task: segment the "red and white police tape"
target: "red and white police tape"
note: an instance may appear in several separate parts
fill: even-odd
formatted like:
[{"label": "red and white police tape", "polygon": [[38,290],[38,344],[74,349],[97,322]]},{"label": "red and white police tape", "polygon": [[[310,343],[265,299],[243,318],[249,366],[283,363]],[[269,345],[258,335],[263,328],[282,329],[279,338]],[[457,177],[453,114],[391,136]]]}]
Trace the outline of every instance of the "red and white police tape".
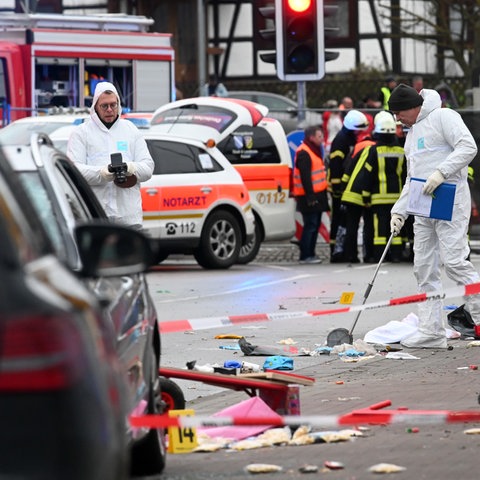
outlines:
[{"label": "red and white police tape", "polygon": [[422,410],[409,410],[405,408],[394,410],[381,410],[385,407],[391,405],[390,400],[385,400],[367,408],[356,410],[343,415],[316,415],[312,416],[292,415],[282,416],[278,415],[254,417],[210,416],[179,416],[171,417],[167,414],[155,415],[130,416],[130,425],[135,428],[145,427],[150,428],[166,428],[170,427],[189,428],[231,426],[247,426],[264,425],[280,427],[285,426],[295,426],[304,425],[312,427],[334,427],[362,425],[430,425],[439,425],[451,423],[480,423],[480,410],[474,411]]},{"label": "red and white police tape", "polygon": [[406,304],[418,303],[431,300],[441,300],[449,298],[472,295],[480,293],[480,283],[475,283],[467,285],[455,287],[441,291],[423,293],[395,298],[388,300],[334,309],[316,310],[274,313],[265,313],[216,317],[209,317],[186,320],[181,320],[165,321],[160,323],[160,329],[161,333],[169,333],[193,330],[200,330],[238,325],[248,323],[291,319],[352,312],[375,309]]}]

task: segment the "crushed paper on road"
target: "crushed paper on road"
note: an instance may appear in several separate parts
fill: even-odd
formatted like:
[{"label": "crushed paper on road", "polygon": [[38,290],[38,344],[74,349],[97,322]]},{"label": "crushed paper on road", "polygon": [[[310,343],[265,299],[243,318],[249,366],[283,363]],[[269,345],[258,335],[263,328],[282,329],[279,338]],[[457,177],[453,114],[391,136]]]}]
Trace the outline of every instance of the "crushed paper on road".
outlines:
[{"label": "crushed paper on road", "polygon": [[242,451],[275,446],[280,445],[296,446],[307,445],[322,443],[328,443],[345,442],[350,440],[354,437],[364,437],[362,431],[355,429],[345,429],[338,431],[311,431],[311,427],[307,426],[299,426],[292,435],[291,427],[272,428],[259,435],[236,441],[230,438],[213,438],[205,434],[201,433],[197,435],[198,446],[192,451],[197,453],[214,452],[223,449],[228,449],[232,451]]},{"label": "crushed paper on road", "polygon": [[368,471],[374,473],[379,473],[383,474],[390,473],[396,473],[405,471],[406,469],[405,467],[393,464],[385,463],[381,463],[374,465],[369,468]]},{"label": "crushed paper on road", "polygon": [[253,438],[243,440],[230,444],[229,447],[232,450],[247,450],[272,446],[276,445],[287,444],[291,438],[291,431],[289,427],[284,427],[280,428],[273,428]]},{"label": "crushed paper on road", "polygon": [[273,473],[282,471],[283,469],[282,467],[277,465],[271,464],[250,464],[245,467],[245,470],[249,473],[257,474],[258,473]]},{"label": "crushed paper on road", "polygon": [[464,434],[473,435],[479,435],[480,433],[480,428],[470,428],[472,429],[468,429],[463,432]]}]

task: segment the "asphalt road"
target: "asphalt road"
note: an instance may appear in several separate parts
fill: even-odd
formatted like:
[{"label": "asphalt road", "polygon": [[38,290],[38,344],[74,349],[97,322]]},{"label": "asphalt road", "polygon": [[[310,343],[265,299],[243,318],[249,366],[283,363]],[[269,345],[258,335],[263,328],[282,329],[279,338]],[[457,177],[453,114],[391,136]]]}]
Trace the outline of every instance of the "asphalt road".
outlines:
[{"label": "asphalt road", "polygon": [[[347,362],[337,355],[294,357],[295,373],[315,378],[314,386],[300,386],[300,414],[307,416],[325,415],[333,419],[382,402],[390,403],[383,411],[408,409],[414,413],[410,421],[402,424],[383,423],[363,425],[362,436],[341,442],[298,446],[275,446],[243,451],[222,450],[212,453],[168,454],[166,470],[161,478],[165,480],[178,480],[219,478],[236,480],[251,475],[245,472],[245,466],[255,463],[273,464],[282,468],[281,472],[261,474],[261,479],[303,478],[300,468],[305,465],[318,466],[317,476],[338,479],[368,479],[378,477],[368,469],[380,463],[393,464],[405,468],[394,478],[449,480],[453,478],[473,480],[478,478],[479,435],[464,433],[468,429],[480,427],[478,423],[449,423],[432,414],[463,411],[479,412],[480,371],[469,367],[480,364],[480,347],[472,346],[469,340],[450,340],[451,350],[406,349],[402,351],[419,358],[408,360],[387,359],[384,353],[354,362]],[[181,368],[185,358],[196,358],[203,363],[219,359],[218,340],[213,340],[215,334],[241,331],[237,328],[207,329],[197,332],[181,332],[163,335],[165,362]],[[214,388],[203,390],[204,385],[186,382],[181,384],[188,400],[186,408],[192,408],[197,415],[209,415],[250,398],[243,392]],[[320,332],[312,339],[312,327],[305,321],[296,320],[287,325],[273,322],[262,325],[263,329],[242,331],[253,335],[250,342],[262,344],[285,337],[287,331],[301,345],[311,345],[320,339],[329,326],[328,322],[313,331]],[[411,266],[402,264],[397,266],[387,264],[381,269],[391,274],[380,277],[371,294],[372,301],[386,294],[391,297],[411,290]],[[335,277],[338,290],[350,289],[362,293],[373,272],[372,268],[363,271],[360,266],[343,276]],[[260,257],[261,262],[250,267],[258,276],[268,261],[272,268],[295,268],[293,261]],[[182,310],[188,302],[184,294],[185,301],[180,304],[161,303],[163,319],[167,320],[178,310]],[[193,267],[181,275],[182,283],[187,283],[186,278],[198,276],[197,281],[215,276],[211,271],[206,278]],[[370,312],[365,312],[355,338],[360,338],[371,325]],[[204,317],[209,313],[202,301],[195,302],[197,316]],[[166,278],[168,272],[177,269],[173,260],[160,271],[160,278]],[[325,462],[338,461],[344,468],[326,471]],[[169,292],[175,292],[177,273],[168,277]],[[384,309],[376,311],[376,325],[383,314],[385,322],[391,318]],[[261,364],[265,358],[250,356],[242,359]],[[222,352],[221,358],[238,358],[238,353]],[[333,275],[333,265],[314,267],[328,271],[327,275]],[[314,431],[348,428],[327,426],[326,428],[316,427]],[[341,321],[348,327],[353,319],[351,314]],[[472,260],[478,269],[480,257],[473,255]],[[299,308],[285,299],[286,308]],[[158,285],[153,281],[153,288],[158,295]],[[279,296],[278,286],[271,295]],[[403,306],[405,313],[414,306]],[[201,286],[208,288],[207,279]],[[361,303],[358,296],[354,303]],[[260,304],[267,309],[268,303]],[[166,308],[168,304],[177,308]]]}]

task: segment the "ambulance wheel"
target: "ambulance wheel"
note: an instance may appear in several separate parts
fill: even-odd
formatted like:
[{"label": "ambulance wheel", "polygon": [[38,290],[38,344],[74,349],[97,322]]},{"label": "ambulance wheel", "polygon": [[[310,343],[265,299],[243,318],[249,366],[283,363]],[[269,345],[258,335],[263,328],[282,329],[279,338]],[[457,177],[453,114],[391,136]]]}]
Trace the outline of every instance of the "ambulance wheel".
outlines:
[{"label": "ambulance wheel", "polygon": [[253,236],[252,240],[245,245],[241,247],[240,253],[239,257],[237,261],[238,264],[247,264],[255,259],[259,251],[262,241],[262,234],[258,219],[256,219],[255,224],[254,236]]},{"label": "ambulance wheel", "polygon": [[241,243],[241,233],[239,224],[234,215],[226,211],[216,211],[211,214],[205,222],[202,232],[199,246],[194,251],[194,256],[199,265],[207,269],[227,269],[237,262],[240,253]]},{"label": "ambulance wheel", "polygon": [[169,379],[164,377],[159,377],[160,381],[161,399],[164,404],[164,409],[163,413],[167,412],[170,410],[181,410],[185,409],[186,403],[184,395],[182,390],[176,383]]}]

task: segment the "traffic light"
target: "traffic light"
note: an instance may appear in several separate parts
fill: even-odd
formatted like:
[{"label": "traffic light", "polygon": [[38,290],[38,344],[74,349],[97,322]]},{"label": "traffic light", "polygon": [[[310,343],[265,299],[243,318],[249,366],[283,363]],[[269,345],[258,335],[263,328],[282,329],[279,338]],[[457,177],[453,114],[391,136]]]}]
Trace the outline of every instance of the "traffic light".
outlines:
[{"label": "traffic light", "polygon": [[256,43],[260,50],[270,50],[259,55],[259,56],[262,61],[266,63],[276,63],[276,55],[275,51],[276,45],[276,36],[274,23],[275,19],[275,8],[273,4],[266,3],[268,4],[262,5],[257,7],[258,14],[255,19],[254,32],[258,32],[258,38],[256,39]]},{"label": "traffic light", "polygon": [[298,81],[319,80],[325,76],[325,65],[323,11],[323,0],[275,0],[276,50],[277,75],[281,80],[290,81]]}]

